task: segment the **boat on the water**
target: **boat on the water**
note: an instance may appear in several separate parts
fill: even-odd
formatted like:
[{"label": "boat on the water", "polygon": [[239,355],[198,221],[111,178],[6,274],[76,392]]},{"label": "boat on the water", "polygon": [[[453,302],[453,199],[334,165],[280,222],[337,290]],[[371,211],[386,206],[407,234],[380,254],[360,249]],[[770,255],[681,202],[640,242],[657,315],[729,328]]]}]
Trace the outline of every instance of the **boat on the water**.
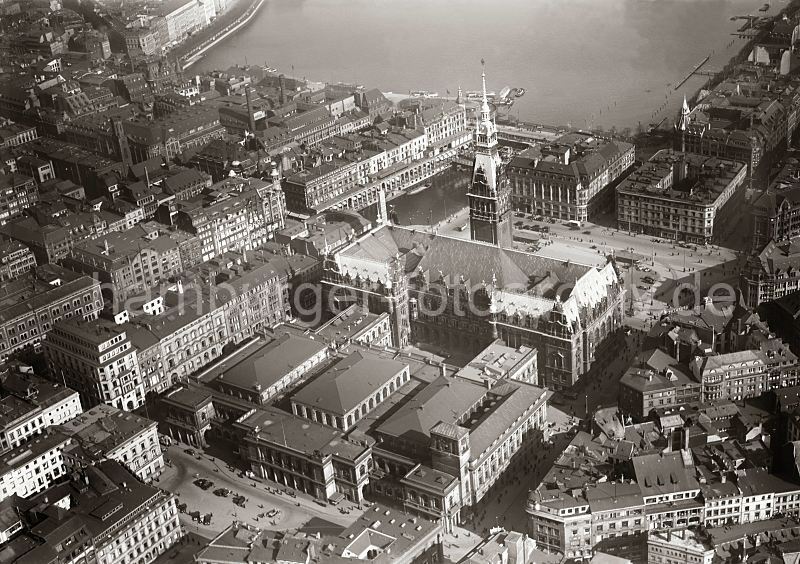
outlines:
[{"label": "boat on the water", "polygon": [[768,3],[765,3],[760,9],[761,12],[766,12],[769,10],[770,6]]},{"label": "boat on the water", "polygon": [[518,98],[523,96],[526,92],[525,88],[517,88],[514,96]]},{"label": "boat on the water", "polygon": [[422,90],[417,90],[419,91],[411,91],[410,94],[413,97],[421,97],[425,98],[432,97],[436,97],[440,96],[438,92],[434,92]]}]

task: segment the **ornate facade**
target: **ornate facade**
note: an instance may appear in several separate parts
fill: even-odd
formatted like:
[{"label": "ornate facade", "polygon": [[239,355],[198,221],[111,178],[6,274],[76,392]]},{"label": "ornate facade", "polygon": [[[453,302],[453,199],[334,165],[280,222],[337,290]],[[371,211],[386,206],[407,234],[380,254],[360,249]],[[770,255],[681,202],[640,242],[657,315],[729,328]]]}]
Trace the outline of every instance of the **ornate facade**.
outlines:
[{"label": "ornate facade", "polygon": [[323,283],[327,306],[334,310],[353,303],[360,303],[376,313],[388,313],[392,321],[393,344],[399,347],[413,341],[434,343],[447,348],[475,354],[499,337],[511,347],[527,346],[538,349],[539,383],[557,389],[571,386],[593,363],[597,345],[622,325],[624,292],[613,263],[598,268],[550,259],[483,243],[430,234],[394,226],[381,226],[327,258]]}]

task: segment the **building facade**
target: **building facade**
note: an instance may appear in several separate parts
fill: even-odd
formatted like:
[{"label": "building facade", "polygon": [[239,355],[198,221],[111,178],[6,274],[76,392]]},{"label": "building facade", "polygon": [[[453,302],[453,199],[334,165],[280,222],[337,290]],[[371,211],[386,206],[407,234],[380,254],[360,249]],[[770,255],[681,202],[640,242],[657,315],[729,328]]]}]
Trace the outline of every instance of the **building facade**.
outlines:
[{"label": "building facade", "polygon": [[57,324],[49,334],[45,344],[45,354],[55,380],[63,380],[69,386],[79,391],[84,405],[90,407],[105,403],[123,410],[131,411],[144,405],[145,391],[139,369],[136,351],[125,331],[112,322],[97,320],[91,322],[70,319]]},{"label": "building facade", "polygon": [[528,213],[565,220],[586,221],[599,213],[613,208],[613,184],[633,166],[635,159],[635,149],[633,145],[623,142],[603,139],[585,133],[570,133],[556,140],[552,144],[522,152],[508,164],[508,175],[511,186],[511,202],[514,209]]},{"label": "building facade", "polygon": [[733,227],[725,221],[742,202],[747,168],[745,164],[723,159],[677,152],[670,150],[661,150],[624,180],[617,188],[617,224],[619,229],[675,240],[687,241],[692,243],[707,244],[714,240],[720,241],[723,234],[728,234]]}]

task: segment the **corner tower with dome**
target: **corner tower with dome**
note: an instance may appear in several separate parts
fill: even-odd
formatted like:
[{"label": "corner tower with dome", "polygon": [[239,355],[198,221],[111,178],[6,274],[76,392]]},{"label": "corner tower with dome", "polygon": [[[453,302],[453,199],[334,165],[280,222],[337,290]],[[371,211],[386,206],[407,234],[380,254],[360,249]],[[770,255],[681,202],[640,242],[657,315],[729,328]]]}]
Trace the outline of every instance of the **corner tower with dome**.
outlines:
[{"label": "corner tower with dome", "polygon": [[475,132],[475,155],[471,185],[468,194],[470,213],[470,234],[472,240],[485,242],[505,248],[512,246],[510,187],[498,149],[496,125],[492,119],[486,92],[485,68],[482,74],[482,105]]}]

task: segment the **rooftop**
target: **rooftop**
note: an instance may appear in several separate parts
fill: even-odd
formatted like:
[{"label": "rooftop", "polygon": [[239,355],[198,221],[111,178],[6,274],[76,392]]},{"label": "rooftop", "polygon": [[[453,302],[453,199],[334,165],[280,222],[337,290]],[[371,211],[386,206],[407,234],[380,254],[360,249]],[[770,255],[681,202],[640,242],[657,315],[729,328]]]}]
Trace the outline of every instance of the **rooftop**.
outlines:
[{"label": "rooftop", "polygon": [[355,460],[365,452],[367,447],[347,440],[341,431],[305,419],[272,407],[263,407],[253,410],[238,421],[237,425],[245,429],[252,440],[268,442],[302,454],[306,456],[319,456],[324,457],[330,455],[349,460]]},{"label": "rooftop", "polygon": [[745,164],[726,159],[664,149],[658,152],[648,161],[629,175],[617,188],[619,194],[645,194],[677,201],[689,201],[706,204],[712,204],[746,166]]},{"label": "rooftop", "polygon": [[155,422],[130,412],[120,410],[107,404],[100,404],[58,427],[59,431],[75,439],[90,456],[102,458],[149,429],[156,427]]},{"label": "rooftop", "polygon": [[409,367],[405,363],[381,357],[368,351],[355,350],[339,361],[309,383],[292,396],[292,400],[305,405],[318,408],[339,415],[345,415],[360,405],[375,393],[394,380],[396,387],[400,387],[398,376]]},{"label": "rooftop", "polygon": [[242,355],[236,354],[215,366],[202,379],[206,381],[215,381],[217,385],[222,384],[248,390],[266,390],[313,357],[326,349],[327,345],[323,341],[293,334],[286,333],[273,340],[255,349],[249,348],[244,350]]}]

